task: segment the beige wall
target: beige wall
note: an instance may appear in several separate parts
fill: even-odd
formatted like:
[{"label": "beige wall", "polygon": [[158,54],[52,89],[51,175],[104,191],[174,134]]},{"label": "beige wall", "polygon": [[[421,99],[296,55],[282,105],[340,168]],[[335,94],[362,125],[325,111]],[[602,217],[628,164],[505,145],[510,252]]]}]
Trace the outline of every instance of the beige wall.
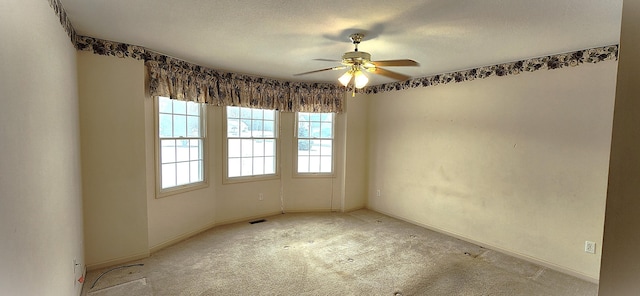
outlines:
[{"label": "beige wall", "polygon": [[[80,150],[76,61],[76,52],[47,1],[35,0],[18,1],[0,1],[0,84],[0,179],[0,295],[79,295],[81,286],[76,280],[82,275],[84,262],[83,249]],[[74,274],[73,263],[74,258],[79,265]]]},{"label": "beige wall", "polygon": [[[280,113],[280,179],[235,183],[223,183],[223,107],[206,106],[207,121],[208,187],[156,199],[155,188],[155,121],[153,99],[144,97],[144,64],[140,61],[101,56],[86,52],[78,53],[82,132],[85,205],[85,226],[87,261],[90,268],[116,264],[146,255],[150,251],[155,251],[216,225],[245,220],[281,213],[283,207],[286,212],[343,210],[345,204],[349,210],[365,207],[366,179],[361,177],[364,155],[360,154],[360,160],[345,165],[345,151],[351,144],[359,150],[353,154],[359,154],[364,144],[364,109],[348,119],[358,120],[353,132],[361,134],[351,139],[349,145],[345,143],[347,120],[346,114],[336,116],[336,175],[332,178],[301,178],[293,176],[294,113]],[[352,180],[349,184],[350,194],[346,197],[344,188],[345,170],[349,170]],[[258,199],[260,192],[264,197],[263,201]]]},{"label": "beige wall", "polygon": [[[294,176],[295,166],[294,168],[295,142],[294,135],[295,113],[281,113],[281,131],[280,135],[281,143],[281,157],[282,163],[281,178],[283,182],[283,193],[284,207],[285,211],[290,212],[325,211],[338,211],[342,210],[341,206],[342,190],[343,166],[342,152],[344,133],[344,114],[338,114],[335,118],[334,159],[335,173],[334,177],[314,177],[310,178]],[[364,203],[360,206],[364,208]]]},{"label": "beige wall", "polygon": [[613,127],[613,137],[611,145],[611,157],[609,169],[609,186],[607,194],[605,227],[599,295],[606,296],[615,296],[638,295],[640,288],[640,256],[637,249],[640,244],[640,137],[640,80],[637,71],[640,66],[640,15],[640,1],[624,1],[622,23],[618,75]]},{"label": "beige wall", "polygon": [[[372,95],[369,115],[370,131],[369,193],[368,204],[369,208],[455,235],[488,247],[505,251],[596,281],[599,275],[600,249],[602,238],[609,152],[617,62],[604,62],[577,67],[476,80],[469,82]],[[597,255],[584,253],[585,240],[598,242]],[[379,188],[382,196],[375,197]]]},{"label": "beige wall", "polygon": [[347,95],[347,111],[345,115],[345,127],[346,131],[344,135],[345,150],[344,168],[345,176],[343,180],[344,196],[345,196],[343,208],[347,211],[361,208],[363,204],[366,204],[367,198],[368,166],[368,155],[369,151],[368,140],[368,113],[369,98],[363,95],[357,95],[354,97]]},{"label": "beige wall", "polygon": [[91,268],[112,265],[148,255],[145,153],[144,80],[143,63],[137,60],[102,56],[87,52],[78,52],[78,85],[79,83],[83,187],[85,248],[87,265]]}]

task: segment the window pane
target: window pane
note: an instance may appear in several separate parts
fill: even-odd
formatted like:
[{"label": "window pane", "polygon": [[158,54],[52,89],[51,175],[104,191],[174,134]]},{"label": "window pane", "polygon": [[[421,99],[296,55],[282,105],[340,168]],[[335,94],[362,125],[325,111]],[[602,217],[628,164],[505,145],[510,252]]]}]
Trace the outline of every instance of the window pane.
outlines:
[{"label": "window pane", "polygon": [[188,116],[187,119],[187,126],[188,136],[191,137],[199,137],[200,135],[200,118],[195,116]]},{"label": "window pane", "polygon": [[322,156],[320,161],[320,172],[327,173],[333,172],[332,171],[332,158],[329,156]]},{"label": "window pane", "polygon": [[309,172],[309,157],[307,156],[299,156],[298,159],[298,172],[305,173]]},{"label": "window pane", "polygon": [[182,185],[187,184],[191,181],[190,180],[189,174],[190,176],[189,162],[181,162],[176,164],[176,181],[177,179],[176,185]]},{"label": "window pane", "polygon": [[190,155],[189,140],[177,140],[176,142],[177,146],[175,147],[176,151],[176,161],[179,162],[183,161],[187,161],[190,159]]},{"label": "window pane", "polygon": [[227,110],[227,118],[239,118],[240,112],[240,108],[238,107],[228,106],[226,112]]},{"label": "window pane", "polygon": [[200,114],[200,105],[197,103],[191,102],[187,102],[187,114],[190,115],[199,116]]},{"label": "window pane", "polygon": [[203,170],[202,161],[191,161],[190,164],[190,181],[191,183],[195,182],[199,182],[203,181],[203,173],[202,175]]},{"label": "window pane", "polygon": [[175,140],[161,140],[161,152],[160,150],[161,163],[164,163],[175,162],[175,156],[176,152],[175,147]]},{"label": "window pane", "polygon": [[190,151],[190,155],[189,159],[192,160],[198,160],[202,159],[202,153],[201,140],[190,140],[190,145],[189,149]]},{"label": "window pane", "polygon": [[264,140],[260,139],[261,140],[254,140],[253,147],[253,153],[254,157],[259,156],[257,157],[265,156],[265,144]]},{"label": "window pane", "polygon": [[253,170],[252,167],[253,163],[252,158],[242,158],[241,161],[241,175],[244,176],[250,176],[253,174]]},{"label": "window pane", "polygon": [[311,147],[309,151],[309,155],[320,155],[320,141],[318,140],[312,140],[311,139],[310,144]]},{"label": "window pane", "polygon": [[313,138],[319,138],[320,136],[320,122],[311,122],[310,127],[310,137]]},{"label": "window pane", "polygon": [[310,150],[311,146],[310,140],[298,140],[298,155],[308,155]]},{"label": "window pane", "polygon": [[269,140],[264,140],[265,142],[264,151],[264,155],[267,156],[275,156],[276,150],[276,141],[272,139],[267,139]]},{"label": "window pane", "polygon": [[320,154],[324,156],[331,156],[333,151],[332,146],[332,140],[321,140],[320,143],[320,150],[321,150]]},{"label": "window pane", "polygon": [[173,104],[173,113],[176,114],[186,114],[186,101],[172,100]]},{"label": "window pane", "polygon": [[229,139],[228,142],[228,149],[227,154],[228,152],[228,157],[240,157],[241,155],[241,140],[237,139]]},{"label": "window pane", "polygon": [[251,132],[252,130],[251,136],[254,137],[262,137],[263,135],[263,129],[262,131],[263,125],[261,120],[252,120],[251,123]]},{"label": "window pane", "polygon": [[271,120],[271,121],[275,120],[275,111],[273,110],[264,110],[264,119],[267,120]]},{"label": "window pane", "polygon": [[263,125],[264,135],[266,137],[273,137],[275,134],[275,122],[273,121],[264,121]]},{"label": "window pane", "polygon": [[264,118],[263,115],[263,110],[259,109],[252,109],[252,117],[253,119],[257,119],[262,120]]},{"label": "window pane", "polygon": [[162,182],[161,186],[162,188],[166,188],[176,186],[175,164],[176,163],[171,163],[169,164],[163,164],[161,167],[161,178]]},{"label": "window pane", "polygon": [[264,174],[264,159],[261,157],[254,157],[253,160],[253,174],[255,175],[259,175]]},{"label": "window pane", "polygon": [[323,138],[333,138],[332,131],[332,124],[329,122],[323,122],[321,125],[321,135],[319,135]]},{"label": "window pane", "polygon": [[174,115],[173,118],[173,137],[177,138],[178,137],[185,137],[187,136],[186,129],[186,116],[182,115]]},{"label": "window pane", "polygon": [[167,137],[172,137],[173,133],[173,116],[170,114],[160,114],[159,117],[159,136],[160,138]]},{"label": "window pane", "polygon": [[251,128],[250,130],[251,124],[251,120],[245,119],[241,119],[239,128],[240,130],[240,137],[247,138],[251,137]]},{"label": "window pane", "polygon": [[276,168],[275,161],[275,157],[265,157],[265,166],[264,170],[265,174],[275,174],[275,166]]},{"label": "window pane", "polygon": [[242,139],[241,146],[241,156],[244,157],[248,157],[252,156],[253,152],[252,145],[253,147],[253,141],[250,139]]},{"label": "window pane", "polygon": [[160,113],[171,113],[172,111],[172,100],[166,97],[159,97],[158,100],[158,108]]},{"label": "window pane", "polygon": [[246,108],[242,107],[244,108],[240,108],[240,118],[247,119],[251,119],[251,115],[252,113],[250,108]]},{"label": "window pane", "polygon": [[229,119],[227,122],[227,137],[239,137],[240,135],[240,120],[238,119]]},{"label": "window pane", "polygon": [[241,159],[239,158],[230,158],[228,161],[228,177],[236,177],[240,176],[241,164]]},{"label": "window pane", "polygon": [[320,170],[320,157],[318,156],[310,156],[309,159],[309,171],[312,172],[319,172]]},{"label": "window pane", "polygon": [[308,138],[309,136],[309,124],[306,122],[299,122],[298,125],[298,137],[301,138]]}]

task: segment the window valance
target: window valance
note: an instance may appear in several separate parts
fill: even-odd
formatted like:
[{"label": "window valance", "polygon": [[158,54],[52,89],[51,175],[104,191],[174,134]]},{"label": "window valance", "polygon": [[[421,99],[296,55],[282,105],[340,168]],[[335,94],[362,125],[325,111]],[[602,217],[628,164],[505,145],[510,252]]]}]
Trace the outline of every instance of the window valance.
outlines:
[{"label": "window valance", "polygon": [[331,84],[291,82],[226,72],[222,72],[151,52],[145,56],[145,63],[148,73],[148,91],[151,96],[164,96],[179,100],[194,101],[219,106],[238,106],[255,108],[270,109],[288,112],[334,112],[339,113],[343,111],[344,89]]}]

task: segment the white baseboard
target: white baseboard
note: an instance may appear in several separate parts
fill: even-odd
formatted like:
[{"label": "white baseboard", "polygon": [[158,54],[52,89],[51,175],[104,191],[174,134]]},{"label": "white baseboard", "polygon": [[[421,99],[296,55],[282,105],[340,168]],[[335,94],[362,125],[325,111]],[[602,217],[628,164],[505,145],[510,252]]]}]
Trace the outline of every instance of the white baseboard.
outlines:
[{"label": "white baseboard", "polygon": [[596,284],[599,284],[599,279],[569,268],[526,255],[510,250],[495,246],[471,239],[455,233],[428,225],[409,219],[379,210],[366,207],[367,209],[419,226],[423,227],[430,230],[450,236],[471,243],[514,257],[539,265],[543,266],[556,271],[573,276],[580,279]]},{"label": "white baseboard", "polygon": [[[279,215],[283,213],[280,212],[272,212],[253,216],[214,222],[206,225],[194,231],[177,236],[171,239],[156,245],[152,246],[149,250],[151,254],[163,249],[181,242],[189,238],[215,227],[225,225],[236,223],[249,221],[261,218]],[[335,212],[339,210],[327,208],[321,208],[319,209],[305,209],[285,210],[285,213],[304,213],[327,212]],[[350,209],[344,212],[359,210],[360,209],[364,209],[364,207],[360,207],[358,208]]]},{"label": "white baseboard", "polygon": [[[168,247],[176,244],[210,229],[219,226],[242,222],[244,222],[266,217],[279,215],[284,213],[278,212],[271,212],[267,213],[253,216],[214,222],[206,225],[194,231],[189,232],[175,237],[171,239],[153,246],[148,250],[151,254]],[[340,210],[325,208],[321,208],[319,209],[305,209],[285,210],[285,213],[303,213],[326,212],[336,212]],[[363,209],[365,207],[352,208],[354,209],[344,210],[347,212]]]},{"label": "white baseboard", "polygon": [[361,207],[356,207],[343,210],[345,211],[343,212],[347,213],[359,210],[365,209],[365,207],[363,206],[359,206]]},{"label": "white baseboard", "polygon": [[198,229],[175,237],[171,239],[151,247],[149,251],[151,254],[163,249],[181,242],[189,238],[215,227],[225,225],[242,222],[249,221],[256,219],[261,218],[278,215],[282,213],[279,212],[272,212],[253,216],[214,222],[206,225]]},{"label": "white baseboard", "polygon": [[119,258],[108,260],[96,263],[86,265],[86,269],[90,271],[107,267],[114,266],[133,261],[146,258],[151,254],[147,251],[140,253],[136,254]]},{"label": "white baseboard", "polygon": [[316,208],[314,209],[285,209],[284,212],[287,213],[320,213],[335,212],[340,211],[339,209],[321,208]]}]

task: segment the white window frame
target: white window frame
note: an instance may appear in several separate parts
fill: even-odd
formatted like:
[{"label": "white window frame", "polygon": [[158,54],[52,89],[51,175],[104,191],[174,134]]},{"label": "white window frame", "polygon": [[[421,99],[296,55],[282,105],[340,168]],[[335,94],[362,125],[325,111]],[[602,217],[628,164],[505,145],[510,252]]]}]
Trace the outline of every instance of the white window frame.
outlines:
[{"label": "white window frame", "polygon": [[[309,135],[306,137],[300,137],[300,121],[299,123],[300,114],[314,114],[311,112],[296,112],[294,122],[295,126],[294,131],[293,151],[294,155],[293,160],[293,169],[292,169],[294,177],[335,177],[335,165],[336,147],[335,134],[336,114],[332,112],[325,112],[319,114],[329,114],[332,116],[331,123],[331,137],[315,136],[312,131],[309,131]],[[300,152],[299,146],[300,140],[319,141],[331,141],[331,167],[330,172],[299,172],[299,162]],[[310,144],[308,149],[311,149],[312,144]],[[322,122],[321,120],[316,122]],[[309,156],[315,156],[314,154]],[[322,154],[318,155],[321,157]],[[303,149],[302,151],[307,151]]]},{"label": "white window frame", "polygon": [[[224,142],[223,149],[224,156],[223,167],[223,184],[258,181],[278,179],[280,178],[280,170],[279,166],[280,160],[280,154],[279,127],[280,123],[279,112],[276,110],[242,107],[232,106],[227,106],[224,108],[223,133]],[[275,173],[249,175],[229,176],[229,169],[230,155],[229,150],[230,140],[238,140],[236,139],[247,140],[252,140],[254,146],[256,141],[260,141],[273,140],[275,146],[273,154],[274,159],[273,168]],[[230,108],[237,108],[255,110],[273,111],[274,115],[274,124],[272,137],[268,137],[257,135],[250,131],[249,134],[242,134],[241,130],[237,136],[229,137],[229,126],[228,110]],[[248,158],[261,157],[263,156],[253,154],[253,151],[250,156],[244,155],[243,158]],[[238,158],[236,154],[232,158]]]},{"label": "white window frame", "polygon": [[[191,102],[189,103],[199,104],[199,114],[200,137],[189,136],[183,137],[160,137],[160,97],[155,97],[154,100],[155,127],[154,131],[155,137],[156,191],[156,198],[159,198],[208,187],[208,158],[206,120],[206,109],[205,104]],[[162,148],[161,146],[162,140],[182,140],[186,141],[197,140],[201,140],[201,145],[202,171],[203,177],[201,181],[190,182],[183,184],[165,188],[162,188]],[[175,114],[172,109],[171,113],[162,112],[164,114]],[[176,159],[174,163],[184,162]]]}]

